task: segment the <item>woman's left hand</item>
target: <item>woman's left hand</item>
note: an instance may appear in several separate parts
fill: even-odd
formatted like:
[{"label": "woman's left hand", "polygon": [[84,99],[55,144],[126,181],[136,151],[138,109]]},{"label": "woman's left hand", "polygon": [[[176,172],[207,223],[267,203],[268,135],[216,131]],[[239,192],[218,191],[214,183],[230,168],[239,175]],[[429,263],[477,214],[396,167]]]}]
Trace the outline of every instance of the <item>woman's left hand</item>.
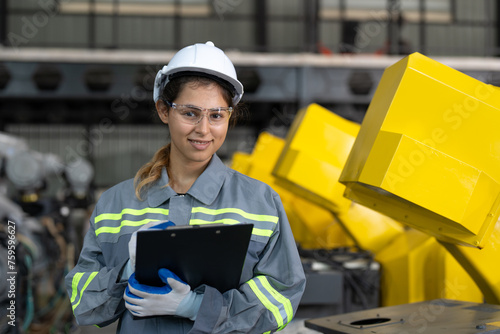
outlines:
[{"label": "woman's left hand", "polygon": [[158,272],[159,276],[166,285],[159,287],[151,286],[140,284],[135,277],[135,273],[130,276],[128,284],[124,294],[125,304],[126,308],[136,316],[143,317],[161,315],[178,315],[176,312],[180,304],[188,295],[190,299],[194,299],[196,294],[191,289],[189,285],[184,282],[176,275],[167,269],[160,269]]}]

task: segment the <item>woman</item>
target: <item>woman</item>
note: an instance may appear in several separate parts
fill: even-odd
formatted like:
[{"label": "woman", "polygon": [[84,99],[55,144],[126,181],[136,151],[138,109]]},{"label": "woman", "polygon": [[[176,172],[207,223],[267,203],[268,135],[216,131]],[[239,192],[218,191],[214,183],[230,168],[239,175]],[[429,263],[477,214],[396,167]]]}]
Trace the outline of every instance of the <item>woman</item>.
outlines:
[{"label": "woman", "polygon": [[[76,319],[79,324],[104,326],[119,319],[118,333],[262,333],[280,330],[291,320],[297,308],[305,286],[305,277],[291,231],[279,196],[267,185],[243,175],[225,166],[216,154],[225,139],[230,119],[236,118],[238,112],[237,105],[243,93],[243,87],[237,79],[234,67],[222,50],[207,42],[186,47],[175,54],[169,64],[159,71],[155,81],[154,98],[159,118],[169,126],[171,142],[156,153],[152,160],[139,170],[135,179],[123,182],[106,191],[96,205],[78,263],[65,279]],[[159,273],[166,286],[159,289],[137,284],[134,273],[134,232],[168,220],[177,225],[187,225],[193,222],[216,223],[230,220],[255,224],[240,281],[240,287],[223,293],[212,287],[203,285],[193,290],[165,267]]]}]

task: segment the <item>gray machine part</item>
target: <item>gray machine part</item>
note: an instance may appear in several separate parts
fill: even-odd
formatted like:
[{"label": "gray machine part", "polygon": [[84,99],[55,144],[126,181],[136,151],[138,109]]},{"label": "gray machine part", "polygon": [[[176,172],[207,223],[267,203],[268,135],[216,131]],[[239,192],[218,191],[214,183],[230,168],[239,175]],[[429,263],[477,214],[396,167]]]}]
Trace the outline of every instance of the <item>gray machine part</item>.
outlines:
[{"label": "gray machine part", "polygon": [[13,154],[7,159],[6,168],[6,174],[8,179],[20,190],[35,190],[42,186],[44,180],[47,176],[59,174],[62,172],[64,166],[58,156],[49,153],[43,154],[35,151],[27,150],[25,151],[20,151]]},{"label": "gray machine part", "polygon": [[94,177],[94,169],[92,165],[86,159],[79,158],[68,165],[65,170],[67,178],[70,184],[74,194],[78,197],[84,197],[88,191],[90,185]]},{"label": "gray machine part", "polygon": [[43,171],[39,157],[38,159],[39,154],[34,154],[29,151],[22,151],[15,154],[7,161],[6,168],[6,173],[7,177],[17,188],[21,189],[36,188],[40,187],[43,181]]},{"label": "gray machine part", "polygon": [[443,299],[372,309],[327,317],[305,320],[305,327],[324,333],[333,334],[367,333],[402,334],[431,334],[452,333],[456,334],[483,333],[495,334],[500,332],[500,305],[483,304]]},{"label": "gray machine part", "polygon": [[304,260],[306,276],[306,287],[300,303],[299,313],[302,318],[316,317],[368,309],[379,306],[380,274],[380,266],[377,262],[364,259],[352,260],[350,256],[346,256],[342,266],[335,268],[324,263]]}]

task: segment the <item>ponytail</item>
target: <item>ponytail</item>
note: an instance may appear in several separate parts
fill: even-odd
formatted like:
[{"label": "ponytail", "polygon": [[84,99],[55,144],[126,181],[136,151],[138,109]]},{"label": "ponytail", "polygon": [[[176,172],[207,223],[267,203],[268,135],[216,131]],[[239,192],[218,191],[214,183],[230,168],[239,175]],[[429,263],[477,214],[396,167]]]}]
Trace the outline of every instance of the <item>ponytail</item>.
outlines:
[{"label": "ponytail", "polygon": [[141,194],[143,189],[148,187],[154,182],[160,179],[163,167],[167,168],[169,164],[170,152],[171,144],[169,143],[161,148],[156,152],[151,160],[139,169],[135,176],[134,180],[135,194],[138,199],[142,200]]}]

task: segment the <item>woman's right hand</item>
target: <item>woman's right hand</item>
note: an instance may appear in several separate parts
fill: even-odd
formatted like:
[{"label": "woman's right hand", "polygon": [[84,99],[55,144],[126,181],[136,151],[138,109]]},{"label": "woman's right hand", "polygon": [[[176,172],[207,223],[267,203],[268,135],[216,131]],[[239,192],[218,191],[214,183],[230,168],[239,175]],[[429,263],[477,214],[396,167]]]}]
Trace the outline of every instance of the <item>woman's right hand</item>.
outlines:
[{"label": "woman's right hand", "polygon": [[150,229],[161,229],[159,230],[165,229],[170,226],[175,226],[174,222],[168,221],[151,221],[146,224],[142,226],[132,234],[131,238],[128,245],[129,253],[129,263],[132,274],[134,271],[135,273],[136,256],[137,234],[138,231]]}]

